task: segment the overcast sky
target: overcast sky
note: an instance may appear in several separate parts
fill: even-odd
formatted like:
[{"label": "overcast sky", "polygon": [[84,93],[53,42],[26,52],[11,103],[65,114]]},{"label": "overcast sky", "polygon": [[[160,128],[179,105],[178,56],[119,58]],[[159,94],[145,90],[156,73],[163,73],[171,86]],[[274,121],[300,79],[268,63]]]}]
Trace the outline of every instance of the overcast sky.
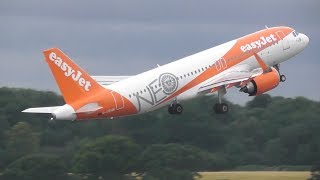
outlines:
[{"label": "overcast sky", "polygon": [[[300,54],[281,65],[281,72],[287,76],[287,81],[271,92],[272,95],[279,95],[288,97],[303,96],[320,101],[320,60],[316,54],[320,49],[320,0],[270,0],[266,1],[244,0],[225,0],[221,1],[207,0],[203,1],[169,0],[154,1],[150,0],[118,0],[112,1],[90,0],[67,0],[42,1],[36,0],[21,1],[13,0],[1,0],[0,5],[0,86],[31,88],[42,90],[50,90],[59,92],[52,75],[43,58],[42,50],[52,47],[58,47],[92,75],[133,75],[172,61],[256,31],[263,29],[266,25],[270,27],[283,25],[291,27],[307,35],[310,39],[309,46]],[[230,100],[241,103],[248,100],[247,95],[232,90],[225,96]]]}]

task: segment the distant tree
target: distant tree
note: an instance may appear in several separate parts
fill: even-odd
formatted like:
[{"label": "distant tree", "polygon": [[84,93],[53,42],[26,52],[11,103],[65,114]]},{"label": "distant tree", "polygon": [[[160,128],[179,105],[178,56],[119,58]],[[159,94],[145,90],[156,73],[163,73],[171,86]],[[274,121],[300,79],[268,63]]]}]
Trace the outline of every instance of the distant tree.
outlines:
[{"label": "distant tree", "polygon": [[[181,116],[170,116],[165,108],[137,116],[126,117],[120,118],[116,121],[103,120],[99,121],[87,121],[79,123],[63,122],[59,121],[53,126],[48,126],[48,116],[20,113],[25,107],[52,106],[63,104],[63,98],[55,93],[38,91],[28,89],[6,88],[0,88],[0,171],[21,156],[39,151],[61,155],[68,166],[73,168],[74,172],[98,175],[108,174],[109,179],[115,179],[116,176],[110,177],[111,173],[117,174],[119,178],[123,178],[123,174],[137,171],[147,173],[143,178],[158,179],[159,174],[170,174],[171,176],[187,178],[184,174],[192,178],[192,172],[207,170],[218,170],[251,164],[275,166],[282,164],[292,165],[311,164],[320,158],[320,123],[319,119],[320,111],[320,103],[301,97],[294,98],[272,97],[266,94],[255,97],[252,101],[249,101],[245,107],[228,102],[230,110],[227,114],[218,115],[213,112],[212,107],[219,100],[214,96],[206,96],[182,103],[185,110]],[[128,138],[116,136],[107,140],[102,137],[108,134],[127,136]],[[135,145],[144,147],[142,152],[136,152]],[[144,157],[138,164],[136,159],[142,153]],[[38,137],[41,139],[39,148]],[[105,140],[99,140],[98,136]],[[125,154],[131,154],[128,158]],[[88,176],[88,180],[92,177]]]},{"label": "distant tree", "polygon": [[246,106],[252,108],[264,108],[266,107],[271,103],[272,99],[270,95],[268,94],[264,94],[254,97],[254,99],[248,102]]},{"label": "distant tree", "polygon": [[10,128],[9,124],[5,115],[1,110],[1,107],[0,109],[0,169],[4,168],[8,160],[8,151],[6,150],[6,146],[7,138],[6,133]]},{"label": "distant tree", "polygon": [[6,167],[6,166],[10,161],[9,156],[8,158],[9,154],[8,151],[7,151],[4,149],[0,148],[0,171]]},{"label": "distant tree", "polygon": [[33,133],[29,124],[25,122],[19,122],[13,126],[10,130],[8,134],[8,139],[6,149],[9,153],[12,158],[18,158],[24,155],[36,152],[38,150],[39,146],[39,138]]},{"label": "distant tree", "polygon": [[278,165],[286,163],[287,156],[288,150],[281,144],[280,139],[276,138],[278,139],[273,139],[268,141],[265,146],[265,154],[266,162],[270,165]]},{"label": "distant tree", "polygon": [[32,180],[39,179],[54,180],[67,179],[66,170],[66,169],[64,165],[63,160],[56,156],[45,154],[31,154],[33,155],[28,155],[21,158],[15,161],[8,166],[4,171],[0,177],[0,179],[7,180]]},{"label": "distant tree", "polygon": [[140,152],[140,146],[128,138],[119,136],[110,136],[112,135],[99,138],[83,146],[78,153],[74,156],[73,165],[73,169],[76,173],[85,174],[90,174],[95,177],[101,177],[109,179],[125,179],[124,175],[135,171],[135,167],[138,161],[138,157]]},{"label": "distant tree", "polygon": [[150,177],[161,179],[170,179],[172,178],[168,178],[168,173],[175,177],[173,179],[193,179],[197,174],[196,172],[199,170],[217,170],[225,165],[223,160],[216,158],[213,154],[203,151],[198,148],[191,146],[187,145],[173,144],[159,144],[157,145],[152,145],[146,148],[141,155],[141,160],[144,168],[145,176],[144,178],[148,179]]}]

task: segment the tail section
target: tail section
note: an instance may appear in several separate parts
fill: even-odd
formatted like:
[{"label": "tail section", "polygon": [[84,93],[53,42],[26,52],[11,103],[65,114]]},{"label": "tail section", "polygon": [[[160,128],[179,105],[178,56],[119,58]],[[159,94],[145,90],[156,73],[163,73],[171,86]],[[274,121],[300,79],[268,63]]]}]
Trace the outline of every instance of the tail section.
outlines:
[{"label": "tail section", "polygon": [[44,50],[44,54],[46,61],[48,64],[57,83],[66,103],[69,104],[76,101],[78,99],[86,96],[93,95],[104,88],[93,79],[81,68],[76,64],[66,55],[62,51],[57,48],[50,48],[52,49]]},{"label": "tail section", "polygon": [[78,66],[66,55],[60,50],[56,48],[52,48],[44,51],[45,58],[51,70],[66,103],[64,106],[44,107],[39,107],[24,109],[23,113],[40,113],[51,114],[51,120],[75,120],[95,118],[114,117],[129,115],[139,113],[133,103],[118,93],[109,89],[106,89],[99,84],[82,69]]}]

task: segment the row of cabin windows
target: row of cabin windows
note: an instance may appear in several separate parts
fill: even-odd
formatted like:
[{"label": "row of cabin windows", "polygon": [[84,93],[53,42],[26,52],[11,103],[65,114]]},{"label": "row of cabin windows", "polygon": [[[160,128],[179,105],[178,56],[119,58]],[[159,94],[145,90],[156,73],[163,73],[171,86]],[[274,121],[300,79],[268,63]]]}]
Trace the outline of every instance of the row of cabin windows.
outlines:
[{"label": "row of cabin windows", "polygon": [[[191,72],[180,76],[180,79],[187,78],[185,77],[190,76],[190,73],[192,75],[200,73],[204,71],[206,71],[204,70],[209,68],[207,67],[203,68],[202,68]],[[208,66],[211,67],[211,66],[212,65]]]},{"label": "row of cabin windows", "polygon": [[[208,65],[210,66],[207,66],[197,70],[191,72],[180,76],[180,79],[186,78],[188,76],[192,75],[203,72],[213,65]],[[244,55],[244,53],[243,53],[239,56],[235,56],[228,59],[227,58],[228,63],[230,60],[236,59]],[[129,94],[130,99],[133,96],[139,95],[139,90],[138,92],[131,94],[133,95]],[[148,91],[145,89],[141,90],[140,89],[140,94],[146,93]],[[278,44],[278,42],[275,42],[274,44],[267,46],[269,47],[273,45]],[[155,88],[159,87],[157,86],[161,87],[161,84],[159,84],[157,85],[159,86],[155,85]],[[245,53],[251,53],[252,51],[250,50]],[[150,87],[151,89],[154,87]],[[262,55],[262,53],[259,54]],[[179,80],[179,78],[176,79]],[[269,54],[269,51],[268,52]]]},{"label": "row of cabin windows", "polygon": [[[206,70],[207,69],[208,69],[207,65],[206,67],[199,69],[183,75],[183,76],[181,74],[180,79],[183,79],[183,77],[185,78],[188,76],[196,74],[201,72],[202,70],[202,72]],[[133,95],[129,94],[129,98],[131,98],[133,96],[139,95],[139,91],[136,91],[138,92],[131,94]],[[141,90],[140,89],[140,94],[143,94],[143,92],[145,93],[148,91],[145,89]],[[158,84],[158,86],[157,85],[153,86],[156,88],[159,87],[157,86],[161,87],[161,84]],[[153,89],[153,87],[151,87],[149,88]],[[177,79],[178,80],[179,80],[178,76]],[[208,66],[211,67],[211,65]]]},{"label": "row of cabin windows", "polygon": [[[147,89],[142,89],[144,90],[140,90],[140,93],[138,90],[137,92],[132,94],[133,95],[129,94],[129,98],[131,98],[133,96],[139,95],[139,93],[142,94],[147,92]],[[156,88],[159,87],[157,86],[161,87],[161,84],[158,84],[158,86],[157,85],[153,86]],[[153,87],[151,87],[149,88],[153,89]]]}]

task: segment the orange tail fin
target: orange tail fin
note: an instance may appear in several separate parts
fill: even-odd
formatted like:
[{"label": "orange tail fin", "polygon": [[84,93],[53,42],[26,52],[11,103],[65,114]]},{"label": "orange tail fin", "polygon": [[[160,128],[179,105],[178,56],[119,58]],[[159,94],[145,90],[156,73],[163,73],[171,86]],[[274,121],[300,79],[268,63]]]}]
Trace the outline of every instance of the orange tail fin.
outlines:
[{"label": "orange tail fin", "polygon": [[93,79],[81,68],[76,64],[66,55],[62,51],[57,48],[52,48],[44,51],[44,55],[47,62],[50,68],[57,83],[66,103],[68,104],[73,102],[82,97],[95,94],[96,93],[104,88]]}]

